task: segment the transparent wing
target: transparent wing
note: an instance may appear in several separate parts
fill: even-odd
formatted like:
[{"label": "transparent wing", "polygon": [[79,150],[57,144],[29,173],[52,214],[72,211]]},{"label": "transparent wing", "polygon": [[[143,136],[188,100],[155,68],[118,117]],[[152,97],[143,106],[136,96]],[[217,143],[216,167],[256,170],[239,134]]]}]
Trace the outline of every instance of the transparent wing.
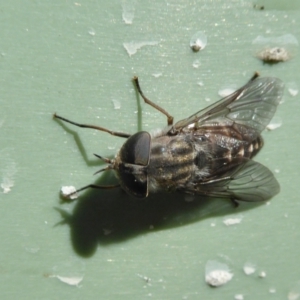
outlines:
[{"label": "transparent wing", "polygon": [[252,128],[259,134],[268,124],[272,118],[281,99],[283,94],[284,84],[279,78],[265,77],[262,78],[258,78],[248,82],[247,84],[228,96],[222,99],[208,107],[194,114],[188,118],[177,122],[174,126],[175,130],[181,130],[182,128],[189,127],[197,129],[206,126],[215,126],[217,125],[230,126],[235,123]]},{"label": "transparent wing", "polygon": [[223,175],[223,177],[205,182],[200,183],[191,190],[187,192],[193,192],[197,194],[201,194],[213,197],[224,197],[236,200],[247,201],[251,202],[264,201],[269,199],[281,191],[279,184],[270,170],[259,163],[251,160],[248,160],[237,167],[233,168]]}]

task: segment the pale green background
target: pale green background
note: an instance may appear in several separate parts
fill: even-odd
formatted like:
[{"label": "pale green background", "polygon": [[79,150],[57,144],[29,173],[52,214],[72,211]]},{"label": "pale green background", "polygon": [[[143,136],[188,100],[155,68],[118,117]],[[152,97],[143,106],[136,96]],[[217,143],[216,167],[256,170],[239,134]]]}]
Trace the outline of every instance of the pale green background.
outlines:
[{"label": "pale green background", "polygon": [[[300,55],[296,50],[291,61],[269,66],[255,58],[252,40],[259,35],[274,36],[290,33],[300,40],[300,14],[298,1],[262,1],[266,9],[262,11],[253,9],[253,1],[222,0],[216,1],[201,0],[136,1],[96,1],[51,1],[13,0],[0,4],[0,88],[0,125],[0,167],[1,183],[8,179],[14,182],[10,192],[0,194],[0,299],[234,299],[235,294],[243,294],[245,299],[286,299],[289,292],[300,280],[299,117],[300,108],[299,95],[292,97],[286,89],[283,103],[276,114],[282,121],[282,127],[264,134],[266,145],[257,158],[274,172],[281,185],[281,192],[267,205],[233,208],[229,202],[216,200],[186,203],[182,195],[155,195],[143,202],[131,199],[119,190],[109,191],[92,191],[83,194],[77,203],[61,205],[58,192],[62,185],[82,186],[94,182],[115,182],[108,174],[105,179],[91,176],[102,166],[92,153],[112,157],[124,140],[107,134],[60,124],[52,120],[52,114],[56,112],[75,121],[101,125],[111,129],[133,133],[142,128],[146,130],[165,126],[166,118],[142,103],[139,111],[136,93],[131,81],[132,75],[138,75],[145,94],[174,115],[176,120],[184,118],[207,105],[206,98],[217,101],[220,88],[233,84],[241,87],[256,70],[263,76],[276,76],[288,84],[294,83],[300,89]],[[204,281],[205,265],[208,260],[216,260],[227,264],[234,274],[233,280],[221,288],[211,289]],[[194,54],[189,47],[190,37],[200,29],[208,35],[208,46],[202,51]],[[129,41],[144,42],[158,41],[157,45],[143,47],[130,57],[122,45]],[[77,288],[61,282],[54,275],[70,277],[84,276]],[[125,25],[121,12],[134,8],[134,17],[131,25]],[[242,217],[241,223],[230,227],[224,226],[223,219],[230,217]],[[256,266],[256,273],[246,276],[242,268],[248,261]],[[199,68],[192,67],[195,60],[201,61]],[[120,102],[120,109],[115,109],[114,101]],[[267,272],[263,279],[258,276],[261,271]],[[64,220],[65,224],[54,226]]]}]

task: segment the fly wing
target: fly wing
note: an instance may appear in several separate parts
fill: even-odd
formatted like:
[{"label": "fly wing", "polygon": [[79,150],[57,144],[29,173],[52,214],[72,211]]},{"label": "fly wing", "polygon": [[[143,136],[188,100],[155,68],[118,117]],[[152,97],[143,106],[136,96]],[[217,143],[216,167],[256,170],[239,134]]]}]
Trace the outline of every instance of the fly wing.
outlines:
[{"label": "fly wing", "polygon": [[224,173],[222,177],[204,182],[194,185],[192,189],[187,188],[185,191],[197,194],[201,194],[206,196],[228,198],[235,200],[254,202],[267,200],[279,193],[280,189],[279,184],[269,169],[257,162],[244,159],[244,162],[238,166],[235,166]]},{"label": "fly wing", "polygon": [[174,126],[175,130],[180,130],[187,127],[196,129],[208,126],[231,126],[235,123],[249,127],[255,130],[259,134],[268,124],[272,118],[281,99],[283,94],[284,84],[279,78],[264,77],[252,80],[242,87],[230,95],[224,98],[184,120],[177,122]]}]

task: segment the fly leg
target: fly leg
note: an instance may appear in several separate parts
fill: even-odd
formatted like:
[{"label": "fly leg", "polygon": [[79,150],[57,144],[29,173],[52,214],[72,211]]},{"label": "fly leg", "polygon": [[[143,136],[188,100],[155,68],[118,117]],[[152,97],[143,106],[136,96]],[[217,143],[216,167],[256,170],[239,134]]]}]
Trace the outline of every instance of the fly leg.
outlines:
[{"label": "fly leg", "polygon": [[103,131],[115,136],[126,138],[130,137],[131,135],[127,133],[119,132],[112,131],[105,128],[99,126],[83,124],[77,123],[60,116],[55,113],[53,114],[53,118],[55,118],[63,121],[74,125],[83,128],[89,128],[101,131]]},{"label": "fly leg", "polygon": [[250,82],[254,81],[254,80],[260,76],[260,75],[257,71],[255,72],[254,73],[254,74],[249,81]]},{"label": "fly leg", "polygon": [[139,83],[138,78],[136,75],[133,79],[133,80],[138,92],[144,100],[144,102],[151,106],[159,111],[167,117],[167,121],[168,125],[173,125],[173,116],[172,116],[165,110],[161,107],[150,100],[144,96],[144,95],[141,89]]},{"label": "fly leg", "polygon": [[113,185],[102,185],[90,184],[81,188],[71,192],[72,193],[66,194],[62,193],[62,195],[65,201],[71,202],[75,200],[77,197],[77,193],[78,193],[84,190],[92,188],[93,189],[112,189],[120,187],[120,185],[119,184]]}]

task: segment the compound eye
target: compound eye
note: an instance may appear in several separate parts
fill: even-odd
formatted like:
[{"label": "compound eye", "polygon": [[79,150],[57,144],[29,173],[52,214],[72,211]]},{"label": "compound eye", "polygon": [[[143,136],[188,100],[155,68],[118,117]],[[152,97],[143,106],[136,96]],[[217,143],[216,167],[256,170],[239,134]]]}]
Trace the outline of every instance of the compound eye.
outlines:
[{"label": "compound eye", "polygon": [[129,137],[122,147],[120,151],[120,157],[122,162],[136,165],[147,166],[149,162],[150,156],[150,149],[151,137],[149,133],[147,132],[142,131],[135,134]]}]

